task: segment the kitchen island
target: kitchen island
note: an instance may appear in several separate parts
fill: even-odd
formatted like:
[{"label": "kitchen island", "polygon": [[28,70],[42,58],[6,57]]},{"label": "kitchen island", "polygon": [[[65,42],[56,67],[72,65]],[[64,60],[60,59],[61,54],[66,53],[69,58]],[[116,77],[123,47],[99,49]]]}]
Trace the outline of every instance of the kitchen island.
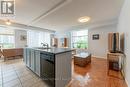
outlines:
[{"label": "kitchen island", "polygon": [[71,65],[72,57],[71,59],[72,53],[72,49],[66,48],[47,48],[49,49],[40,48],[34,47],[36,48],[24,48],[24,61],[27,67],[30,69],[41,78],[44,80],[49,81],[49,85],[52,87],[64,87],[70,82],[71,78]]}]

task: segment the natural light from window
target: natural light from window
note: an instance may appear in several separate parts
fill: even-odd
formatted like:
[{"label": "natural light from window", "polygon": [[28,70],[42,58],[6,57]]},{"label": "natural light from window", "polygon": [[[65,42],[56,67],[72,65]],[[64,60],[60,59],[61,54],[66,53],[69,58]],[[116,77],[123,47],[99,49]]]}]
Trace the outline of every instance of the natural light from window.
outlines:
[{"label": "natural light from window", "polygon": [[72,31],[71,34],[71,44],[72,48],[74,48],[87,49],[88,47],[88,30],[81,30],[79,31]]},{"label": "natural light from window", "polygon": [[27,41],[28,47],[41,47],[42,46],[41,43],[47,43],[50,47],[50,33],[46,32],[37,31],[29,30],[31,31],[27,31]]},{"label": "natural light from window", "polygon": [[14,30],[9,29],[5,28],[0,28],[0,47],[3,48],[14,48],[15,44],[15,40],[14,35],[15,37],[14,33]]}]

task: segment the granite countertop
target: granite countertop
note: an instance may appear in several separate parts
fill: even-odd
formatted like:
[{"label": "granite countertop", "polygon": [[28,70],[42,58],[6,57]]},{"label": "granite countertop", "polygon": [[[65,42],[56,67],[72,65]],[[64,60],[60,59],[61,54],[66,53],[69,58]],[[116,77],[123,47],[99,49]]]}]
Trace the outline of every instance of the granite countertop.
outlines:
[{"label": "granite countertop", "polygon": [[50,53],[57,54],[68,52],[73,51],[73,49],[69,48],[54,48],[44,49],[40,49],[36,47],[30,49],[33,49],[38,50],[42,52],[46,52]]}]

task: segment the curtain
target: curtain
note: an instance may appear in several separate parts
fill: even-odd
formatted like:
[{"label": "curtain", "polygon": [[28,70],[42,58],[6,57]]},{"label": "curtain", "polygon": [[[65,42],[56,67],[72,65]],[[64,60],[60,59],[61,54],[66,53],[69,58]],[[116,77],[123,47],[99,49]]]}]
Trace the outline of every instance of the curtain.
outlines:
[{"label": "curtain", "polygon": [[27,41],[28,47],[41,47],[42,46],[41,43],[48,43],[50,47],[50,33],[37,31],[28,31],[27,34]]}]

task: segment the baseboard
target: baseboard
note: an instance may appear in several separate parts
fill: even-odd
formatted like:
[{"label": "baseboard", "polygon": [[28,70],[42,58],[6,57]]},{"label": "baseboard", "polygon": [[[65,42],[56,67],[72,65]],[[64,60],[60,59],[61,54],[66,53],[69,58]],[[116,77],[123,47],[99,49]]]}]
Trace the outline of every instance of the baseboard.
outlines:
[{"label": "baseboard", "polygon": [[92,57],[104,59],[108,59],[106,57],[94,56],[93,54]]},{"label": "baseboard", "polygon": [[127,87],[130,87],[130,85],[127,80],[126,78],[125,81],[127,85]]}]

